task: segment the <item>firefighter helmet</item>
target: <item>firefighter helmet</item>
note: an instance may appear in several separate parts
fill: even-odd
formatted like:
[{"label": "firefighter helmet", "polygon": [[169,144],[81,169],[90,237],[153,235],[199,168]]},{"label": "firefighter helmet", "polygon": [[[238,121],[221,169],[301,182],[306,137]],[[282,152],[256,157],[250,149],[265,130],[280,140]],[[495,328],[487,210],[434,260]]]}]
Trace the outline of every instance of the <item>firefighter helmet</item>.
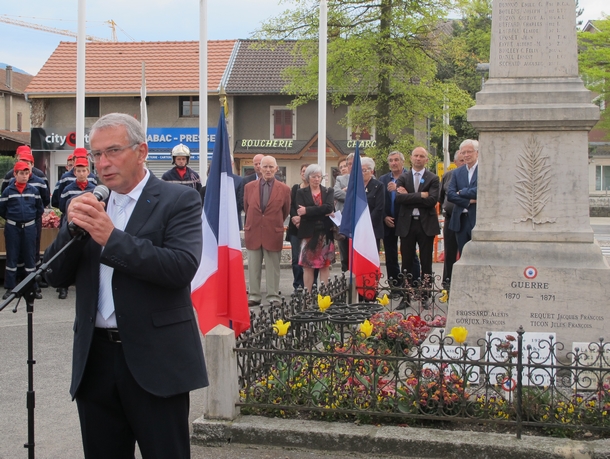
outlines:
[{"label": "firefighter helmet", "polygon": [[186,157],[187,161],[187,165],[189,164],[190,156],[190,149],[185,145],[181,143],[177,145],[172,149],[172,164],[175,164],[175,158],[178,157]]}]

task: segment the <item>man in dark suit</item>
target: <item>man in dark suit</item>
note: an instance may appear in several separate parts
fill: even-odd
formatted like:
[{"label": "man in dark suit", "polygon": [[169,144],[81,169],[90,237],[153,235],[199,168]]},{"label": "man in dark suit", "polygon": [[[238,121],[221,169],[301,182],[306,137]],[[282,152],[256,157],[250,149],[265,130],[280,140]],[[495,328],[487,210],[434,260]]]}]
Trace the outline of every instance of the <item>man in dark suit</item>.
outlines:
[{"label": "man in dark suit", "polygon": [[[91,127],[90,135],[91,153],[101,180],[111,191],[108,202],[99,202],[90,192],[80,195],[69,202],[67,220],[86,231],[88,235],[74,243],[53,262],[48,277],[52,286],[63,287],[76,283],[76,318],[74,324],[73,367],[70,393],[77,402],[86,459],[133,458],[136,441],[144,458],[189,458],[189,391],[208,385],[202,348],[190,295],[190,283],[196,272],[201,258],[202,243],[200,198],[195,189],[164,182],[153,176],[144,166],[148,150],[142,126],[132,116],[114,113],[101,118]],[[46,262],[73,238],[69,225],[63,225],[55,242],[45,251]]]},{"label": "man in dark suit", "polygon": [[258,154],[253,157],[253,163],[254,173],[248,175],[243,178],[243,184],[244,186],[252,181],[260,179],[262,176],[261,165],[262,159],[266,156],[262,154]]},{"label": "man in dark suit", "polygon": [[411,154],[411,161],[412,169],[402,174],[396,183],[396,193],[395,202],[400,205],[399,214],[396,227],[396,233],[401,239],[402,269],[412,276],[413,272],[413,263],[416,252],[416,243],[419,247],[422,277],[430,283],[432,274],[432,264],[434,237],[440,233],[440,227],[435,206],[438,201],[440,186],[439,179],[437,175],[425,169],[428,159],[428,152],[422,147],[416,147]]},{"label": "man in dark suit", "polygon": [[398,179],[406,170],[404,167],[405,158],[402,152],[396,150],[389,153],[387,159],[390,171],[379,178],[385,189],[384,221],[384,232],[383,243],[384,247],[387,278],[392,280],[392,285],[398,285],[400,270],[398,259],[398,237],[395,232],[396,222],[398,215],[399,205],[395,203],[396,191],[396,183]]},{"label": "man in dark suit", "polygon": [[[448,201],[447,193],[451,178],[455,169],[445,171],[442,179],[439,202],[441,203],[445,218],[443,228],[444,261],[442,282],[444,287],[448,287],[450,283],[452,275],[452,270],[457,258],[458,247],[457,242],[456,233],[449,228],[454,208],[454,204]],[[454,163],[456,168],[461,166],[464,162],[459,149],[454,154]]]},{"label": "man in dark suit", "polygon": [[461,254],[464,246],[471,238],[471,234],[476,222],[476,215],[478,164],[478,154],[479,144],[477,140],[466,139],[460,144],[460,151],[465,164],[454,171],[447,192],[448,201],[455,204],[449,228],[456,233],[459,253]]},{"label": "man in dark suit", "polygon": [[245,242],[248,253],[249,294],[248,305],[253,307],[262,303],[261,282],[262,264],[264,259],[266,272],[267,302],[280,302],[279,289],[281,252],[283,247],[284,233],[284,222],[290,213],[290,187],[275,178],[278,168],[275,158],[266,155],[261,161],[262,179],[249,182],[244,188],[244,208],[246,219],[244,228]]}]

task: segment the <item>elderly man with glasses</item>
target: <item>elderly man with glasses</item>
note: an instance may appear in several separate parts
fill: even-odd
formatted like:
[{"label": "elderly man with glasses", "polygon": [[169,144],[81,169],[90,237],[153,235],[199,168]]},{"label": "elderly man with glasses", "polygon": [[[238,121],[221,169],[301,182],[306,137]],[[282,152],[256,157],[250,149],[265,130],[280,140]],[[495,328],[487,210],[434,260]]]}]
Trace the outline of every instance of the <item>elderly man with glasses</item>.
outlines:
[{"label": "elderly man with glasses", "polygon": [[[72,199],[68,205],[67,219],[89,234],[77,240],[50,264],[49,282],[56,287],[66,287],[76,282],[77,289],[71,394],[76,400],[79,413],[85,459],[134,457],[136,441],[144,458],[190,457],[189,424],[189,391],[208,385],[199,332],[190,295],[190,284],[198,268],[202,251],[201,207],[199,195],[193,188],[169,184],[158,179],[143,166],[148,152],[144,130],[138,121],[130,115],[114,113],[104,116],[94,123],[90,132],[91,155],[101,180],[111,191],[107,202],[100,202],[89,192]],[[51,260],[74,236],[65,224],[45,254],[45,261]]]}]

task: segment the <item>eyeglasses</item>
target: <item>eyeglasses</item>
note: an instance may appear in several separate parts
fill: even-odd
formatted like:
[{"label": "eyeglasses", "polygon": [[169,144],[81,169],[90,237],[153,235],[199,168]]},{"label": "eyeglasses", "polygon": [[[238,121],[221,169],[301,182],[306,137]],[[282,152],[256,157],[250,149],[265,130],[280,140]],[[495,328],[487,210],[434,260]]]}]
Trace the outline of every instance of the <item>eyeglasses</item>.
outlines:
[{"label": "eyeglasses", "polygon": [[309,178],[312,179],[322,179],[322,175],[310,175]]},{"label": "eyeglasses", "polygon": [[94,162],[99,162],[103,154],[108,159],[112,159],[117,158],[119,154],[125,150],[133,147],[139,145],[139,143],[135,143],[130,145],[122,147],[113,147],[103,150],[94,150],[89,153],[89,158]]}]

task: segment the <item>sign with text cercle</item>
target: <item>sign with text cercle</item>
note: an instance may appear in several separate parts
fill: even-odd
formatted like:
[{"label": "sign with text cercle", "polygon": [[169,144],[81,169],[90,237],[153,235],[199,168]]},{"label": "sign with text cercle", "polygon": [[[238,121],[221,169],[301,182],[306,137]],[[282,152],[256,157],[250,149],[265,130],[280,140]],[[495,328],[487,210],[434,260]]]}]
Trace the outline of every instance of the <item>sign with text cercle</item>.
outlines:
[{"label": "sign with text cercle", "polygon": [[[147,142],[150,149],[167,149],[171,153],[171,149],[175,146],[181,143],[192,149],[199,149],[199,128],[195,127],[182,127],[178,128],[172,127],[149,127],[147,130]],[[207,150],[213,150],[217,131],[217,127],[208,127],[207,138]]]}]

